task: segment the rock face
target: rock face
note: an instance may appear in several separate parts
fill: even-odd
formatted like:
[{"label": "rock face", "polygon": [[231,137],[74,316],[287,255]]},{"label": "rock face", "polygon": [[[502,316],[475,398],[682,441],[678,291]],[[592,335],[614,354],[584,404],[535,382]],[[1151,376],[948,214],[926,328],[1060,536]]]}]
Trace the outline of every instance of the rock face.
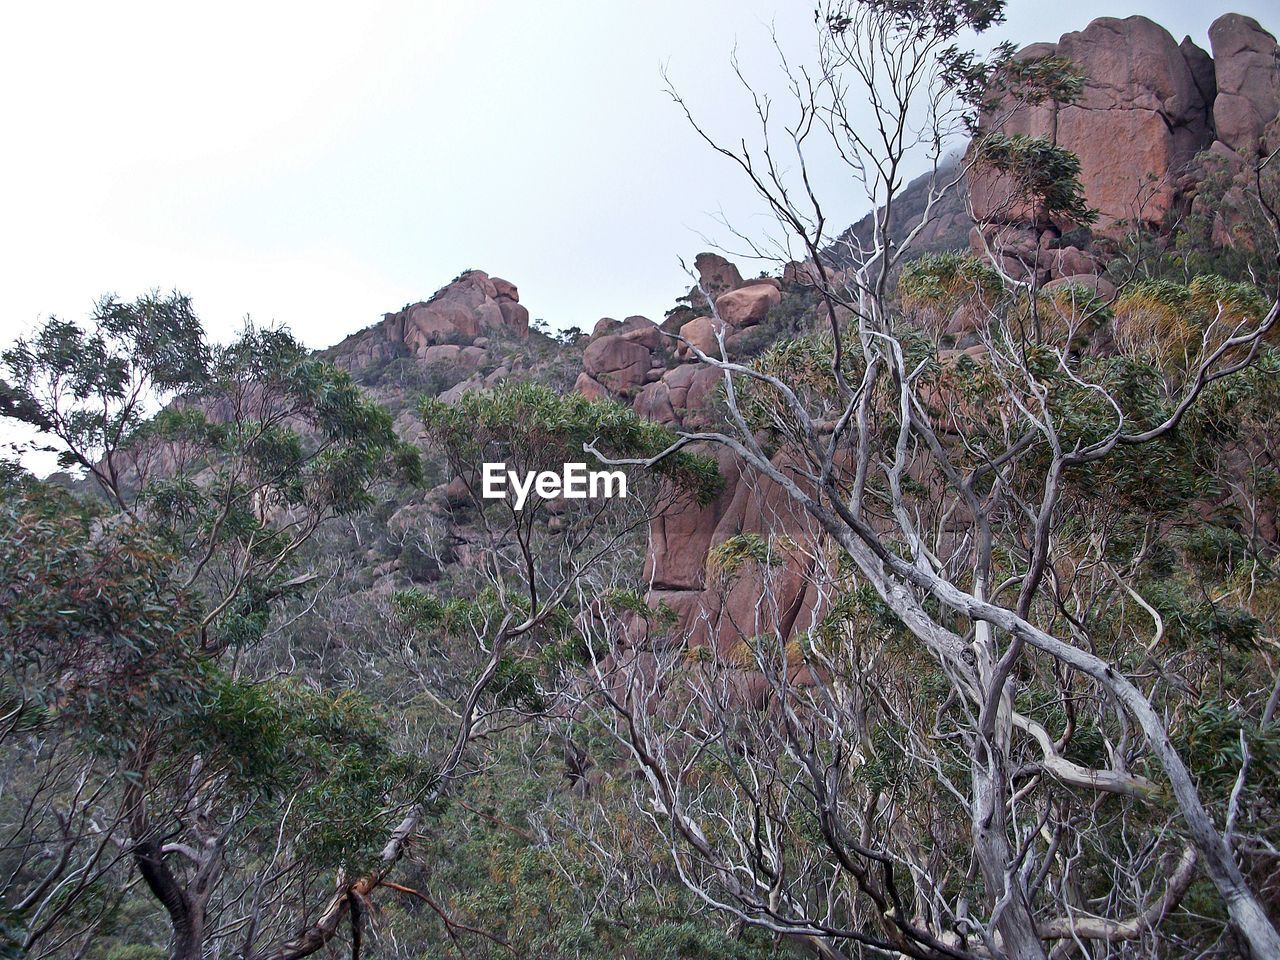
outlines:
[{"label": "rock face", "polygon": [[1280,145],[1263,143],[1267,127],[1280,112],[1280,53],[1275,38],[1251,18],[1237,14],[1227,14],[1214,21],[1209,30],[1217,95],[1213,103],[1213,118],[1218,139],[1241,156],[1258,156]]},{"label": "rock face", "polygon": [[715,315],[695,315],[693,308],[675,311],[661,327],[642,317],[630,317],[621,323],[606,317],[597,323],[583,357],[583,372],[574,384],[574,391],[593,398],[608,396],[629,401],[637,412],[648,419],[673,427],[705,425],[707,401],[721,380],[718,371],[699,365],[691,345],[708,355],[718,357],[717,328],[723,326],[732,353],[733,337],[765,320],[769,310],[781,302],[781,282],[773,277],[743,281],[737,266],[717,254],[703,253],[696,258],[702,288],[715,294]]},{"label": "rock face", "polygon": [[[1084,78],[1080,98],[1069,105],[1043,104],[1016,106],[1006,101],[984,118],[987,130],[1046,139],[1078,154],[1086,201],[1099,211],[1098,232],[1116,232],[1120,221],[1133,220],[1160,226],[1181,198],[1178,178],[1195,155],[1213,142],[1213,71],[1208,55],[1186,39],[1180,46],[1164,28],[1142,16],[1123,19],[1099,18],[1081,31],[1064,34],[1056,44],[1038,43],[1019,52],[1020,60],[1054,56],[1068,59]],[[1001,178],[979,168],[971,179],[970,190],[978,220],[1012,224],[1027,219],[1028,211],[1008,203],[1009,187]]]},{"label": "rock face", "polygon": [[583,357],[584,372],[612,392],[620,392],[628,387],[633,387],[643,383],[652,364],[652,352],[643,345],[626,340],[623,336],[609,335],[594,341],[586,348]]},{"label": "rock face", "polygon": [[519,304],[517,288],[505,280],[494,280],[482,271],[474,270],[463,274],[455,281],[436,293],[429,301],[412,305],[394,316],[390,322],[403,324],[402,339],[412,353],[419,355],[432,345],[462,339],[473,339],[488,332],[507,331],[519,337],[528,336],[528,310]]},{"label": "rock face", "polygon": [[1164,28],[1141,16],[1120,20],[1101,18],[1082,31],[1062,36],[1056,53],[1076,63],[1086,77],[1081,101],[1058,110],[1056,134],[1059,141],[1070,145],[1080,158],[1085,195],[1100,212],[1099,226],[1104,230],[1117,220],[1135,219],[1159,225],[1179,198],[1177,178],[1194,156],[1212,142],[1211,93],[1200,88],[1189,52],[1197,68],[1202,68],[1205,54],[1189,42],[1180,47]]},{"label": "rock face", "polygon": [[[1188,211],[1213,219],[1214,244],[1234,245],[1252,184],[1243,181],[1257,159],[1280,145],[1280,53],[1274,36],[1249,17],[1227,13],[1209,27],[1212,56],[1187,38],[1177,45],[1165,29],[1143,17],[1102,18],[1054,43],[1035,43],[1016,54],[1023,61],[1052,55],[1068,59],[1085,78],[1079,100],[1064,105],[1018,103],[1008,94],[982,118],[984,131],[1043,138],[1078,155],[1085,201],[1100,214],[1092,229],[1093,237],[1117,239],[1139,223],[1161,238]],[[1086,240],[1078,249],[1059,240],[1075,224],[1046,224],[1039,212],[1018,204],[1012,182],[977,164],[967,180],[973,212],[982,229],[971,235],[971,246],[976,252],[994,251],[1014,277],[1044,280],[1092,272],[1096,257]],[[1200,200],[1202,186],[1221,171],[1234,180],[1224,200]]]},{"label": "rock face", "polygon": [[636,412],[646,418],[670,427],[693,427],[705,425],[708,421],[708,401],[721,381],[721,375],[713,368],[697,364],[684,364],[666,372],[660,379],[645,386],[636,396],[632,406]]},{"label": "rock face", "polygon": [[[810,549],[794,549],[794,544],[812,545],[820,540],[815,524],[781,487],[746,473],[736,455],[722,447],[704,451],[716,457],[726,484],[721,496],[705,507],[683,502],[652,521],[645,575],[651,586],[647,601],[652,606],[666,604],[676,616],[672,634],[692,646],[712,646],[722,653],[732,653],[743,639],[765,634],[788,636],[795,630],[809,628],[822,613],[813,590],[815,560]],[[747,563],[726,577],[708,562],[714,547],[740,535],[757,536],[778,550],[776,564]],[[774,464],[787,471],[786,454],[778,455]]]}]

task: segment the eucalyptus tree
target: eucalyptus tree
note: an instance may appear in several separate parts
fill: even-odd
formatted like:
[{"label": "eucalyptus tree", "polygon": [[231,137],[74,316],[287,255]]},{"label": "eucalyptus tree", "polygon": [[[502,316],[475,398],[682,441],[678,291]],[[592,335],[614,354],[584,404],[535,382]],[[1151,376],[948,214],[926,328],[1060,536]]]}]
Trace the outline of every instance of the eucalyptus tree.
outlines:
[{"label": "eucalyptus tree", "polygon": [[371,709],[351,697],[318,692],[286,678],[253,676],[241,670],[241,655],[261,639],[277,599],[305,589],[315,575],[294,565],[302,549],[326,521],[367,507],[373,486],[391,478],[412,482],[418,474],[418,454],[397,438],[387,413],[363,395],[347,374],[317,360],[285,331],[248,327],[228,345],[208,345],[188,299],[178,294],[100,303],[88,328],[53,318],[4,353],[11,413],[52,438],[66,466],[80,466],[107,504],[17,490],[5,500],[6,692],[11,729],[24,735],[6,748],[47,759],[44,775],[8,784],[23,811],[34,809],[38,790],[54,799],[58,831],[46,832],[24,812],[13,822],[24,852],[5,892],[14,949],[25,955],[65,955],[109,927],[109,903],[127,880],[105,868],[128,862],[169,919],[171,957],[196,958],[237,938],[248,944],[271,930],[281,901],[307,891],[319,876],[357,865],[380,824],[422,789],[422,768],[393,750]]}]

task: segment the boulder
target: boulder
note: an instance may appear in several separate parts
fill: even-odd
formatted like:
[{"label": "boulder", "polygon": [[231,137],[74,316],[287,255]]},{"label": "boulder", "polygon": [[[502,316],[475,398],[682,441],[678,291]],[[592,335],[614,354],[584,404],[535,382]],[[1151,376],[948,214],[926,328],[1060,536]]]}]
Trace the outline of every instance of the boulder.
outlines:
[{"label": "boulder", "polygon": [[816,282],[818,275],[818,269],[810,262],[790,261],[784,265],[782,276],[782,283],[786,285],[810,285]]},{"label": "boulder", "polygon": [[1062,277],[1093,273],[1098,265],[1096,258],[1087,252],[1075,246],[1068,245],[1052,251],[1051,269],[1055,276]]},{"label": "boulder", "polygon": [[[1179,44],[1179,48],[1204,103],[1211,107],[1215,105],[1217,86],[1214,62],[1212,56],[1193,42],[1187,35]],[[1208,119],[1212,120],[1211,114]]]},{"label": "boulder", "polygon": [[640,344],[651,351],[657,351],[662,349],[668,340],[658,326],[646,317],[636,315],[628,317],[622,322],[618,332],[627,341]]},{"label": "boulder", "polygon": [[611,334],[595,339],[585,350],[583,356],[583,365],[585,372],[611,392],[620,393],[629,388],[639,387],[645,382],[653,360],[653,353],[642,344],[626,340],[623,335]]},{"label": "boulder", "polygon": [[438,399],[447,404],[455,404],[467,393],[484,389],[485,385],[481,376],[477,373],[440,394]]},{"label": "boulder", "polygon": [[527,336],[530,318],[528,309],[517,302],[506,300],[499,300],[498,304],[503,326],[512,332],[518,337],[523,338]]},{"label": "boulder", "polygon": [[665,371],[659,380],[645,386],[634,400],[633,407],[641,416],[670,426],[693,427],[705,425],[708,421],[706,402],[721,382],[721,373],[714,368],[698,364],[684,364],[671,370]]},{"label": "boulder", "polygon": [[457,362],[462,349],[460,346],[452,344],[440,344],[427,347],[420,355],[423,360],[428,363],[453,363]]},{"label": "boulder", "polygon": [[453,507],[469,504],[473,499],[471,489],[463,476],[455,476],[445,487],[443,495],[446,502]]},{"label": "boulder", "polygon": [[1160,225],[1178,199],[1174,181],[1194,155],[1212,142],[1211,91],[1201,90],[1203,63],[1189,42],[1180,47],[1164,28],[1144,17],[1099,18],[1083,30],[1062,36],[1056,53],[1073,61],[1087,76],[1079,102],[1062,107],[1057,118],[1057,140],[1079,153],[1086,199],[1100,211],[1100,226],[1106,227],[1118,220],[1132,218]]},{"label": "boulder", "polygon": [[412,354],[423,356],[433,346],[471,340],[489,331],[505,331],[521,338],[528,335],[528,311],[515,300],[516,288],[507,281],[500,281],[502,294],[499,300],[499,286],[482,271],[469,271],[439,291],[428,301],[410,305],[398,314],[386,315],[383,326],[385,330],[394,332]]},{"label": "boulder", "polygon": [[446,302],[417,304],[407,311],[405,329],[405,343],[417,356],[423,356],[429,347],[443,343],[450,338],[472,338],[479,334],[480,326],[475,312],[480,304],[468,305]]},{"label": "boulder", "polygon": [[698,315],[695,310],[687,306],[680,305],[668,311],[659,327],[664,333],[676,334],[684,323]]},{"label": "boulder", "polygon": [[495,299],[502,300],[504,299],[516,302],[519,301],[518,289],[515,284],[503,279],[495,277],[490,278],[495,290]]},{"label": "boulder", "polygon": [[704,354],[714,357],[719,357],[719,348],[716,336],[718,321],[709,316],[696,318],[684,324],[680,329],[679,335],[685,342],[681,342],[677,349],[678,356],[687,362],[697,362],[697,355],[691,347],[695,347]]},{"label": "boulder", "polygon": [[681,497],[668,509],[654,518],[650,525],[650,538],[644,576],[655,590],[702,590],[706,581],[706,557],[718,524],[730,500],[723,495],[708,506],[701,506],[686,497]]},{"label": "boulder", "polygon": [[1213,103],[1213,118],[1218,139],[1242,156],[1256,157],[1280,145],[1262,143],[1267,125],[1280,114],[1280,53],[1274,36],[1262,28],[1255,19],[1229,12],[1215,20],[1209,30],[1217,95]]},{"label": "boulder", "polygon": [[644,386],[634,399],[632,407],[638,415],[645,419],[668,426],[679,426],[680,422],[671,400],[670,388],[666,380],[662,378]]},{"label": "boulder", "polygon": [[688,296],[691,303],[698,307],[706,306],[707,301],[703,291],[713,299],[742,285],[743,280],[737,266],[720,255],[705,251],[697,255],[693,265],[698,274],[698,283],[691,288]]},{"label": "boulder", "polygon": [[781,302],[781,293],[776,281],[770,282],[758,282],[719,296],[716,301],[716,312],[725,323],[736,328],[746,328],[757,324],[764,320],[770,309]]},{"label": "boulder", "polygon": [[584,396],[590,400],[601,400],[610,398],[609,392],[597,381],[584,372],[578,375],[573,387],[573,391]]},{"label": "boulder", "polygon": [[458,355],[459,362],[472,367],[479,367],[488,361],[488,354],[486,350],[475,345],[471,345],[461,349]]}]

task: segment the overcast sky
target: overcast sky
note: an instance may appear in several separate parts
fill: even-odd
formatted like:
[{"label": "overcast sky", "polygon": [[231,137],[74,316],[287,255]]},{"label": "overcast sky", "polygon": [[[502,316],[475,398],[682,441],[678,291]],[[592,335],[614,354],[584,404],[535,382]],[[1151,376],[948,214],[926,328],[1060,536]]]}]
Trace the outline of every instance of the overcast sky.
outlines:
[{"label": "overcast sky", "polygon": [[[0,159],[0,345],[50,313],[80,320],[104,291],[131,297],[152,286],[186,291],[215,337],[226,337],[244,315],[285,324],[313,347],[329,344],[409,302],[424,298],[464,268],[478,267],[517,283],[531,314],[559,327],[639,313],[658,317],[686,284],[677,261],[704,249],[718,210],[752,230],[752,200],[725,162],[700,145],[662,89],[662,63],[699,113],[731,134],[743,101],[726,63],[736,41],[746,70],[765,82],[773,75],[767,24],[775,22],[783,43],[800,54],[811,47],[812,3],[774,0],[549,0],[545,2],[179,3],[96,2],[7,3],[0,18],[0,118],[5,136]],[[1098,16],[1143,13],[1207,47],[1206,29],[1215,16],[1232,8],[1268,22],[1269,0],[1148,3],[1014,1],[997,39],[1049,40]],[[865,211],[834,182],[824,186],[850,220]]]}]

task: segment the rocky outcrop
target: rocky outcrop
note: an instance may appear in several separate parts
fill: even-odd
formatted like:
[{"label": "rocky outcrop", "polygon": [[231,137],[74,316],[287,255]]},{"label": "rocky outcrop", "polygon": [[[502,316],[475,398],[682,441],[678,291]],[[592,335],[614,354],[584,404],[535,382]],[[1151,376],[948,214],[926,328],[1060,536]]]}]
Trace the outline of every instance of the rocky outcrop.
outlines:
[{"label": "rocky outcrop", "polygon": [[327,358],[355,373],[399,357],[416,357],[428,362],[460,362],[474,367],[483,364],[483,348],[475,345],[477,339],[497,334],[522,340],[528,336],[529,312],[519,301],[518,290],[514,284],[479,270],[472,270],[464,273],[426,301],[410,304],[398,312],[385,314],[381,323],[352,336],[325,353]]},{"label": "rocky outcrop", "polygon": [[1213,71],[1217,94],[1213,102],[1213,119],[1218,140],[1241,156],[1250,157],[1262,155],[1280,145],[1263,141],[1268,126],[1280,113],[1280,50],[1274,37],[1251,18],[1232,13],[1218,18],[1209,29]]},{"label": "rocky outcrop", "polygon": [[679,341],[677,356],[688,363],[698,361],[698,350],[707,355],[719,357],[718,334],[723,330],[726,336],[726,345],[730,347],[736,334],[764,321],[770,310],[781,302],[781,282],[775,278],[759,278],[743,282],[737,289],[720,294],[715,300],[715,310],[713,315],[696,316],[681,324],[678,331]]},{"label": "rocky outcrop", "polygon": [[[1100,214],[1095,229],[1103,233],[1120,231],[1123,220],[1160,226],[1183,197],[1179,179],[1197,153],[1213,143],[1214,79],[1208,55],[1186,39],[1180,46],[1164,28],[1142,16],[1123,18],[1098,18],[1081,31],[1064,34],[1056,44],[1038,43],[1019,52],[1020,60],[1054,56],[1067,59],[1084,78],[1080,97],[1071,103],[1016,104],[1008,95],[983,117],[985,131],[1045,139],[1078,154],[1085,198]],[[1005,178],[978,165],[969,180],[975,215],[982,222],[1015,223],[1027,220],[1031,212],[1009,197],[1017,195]]]},{"label": "rocky outcrop", "polygon": [[641,316],[631,316],[622,321],[602,317],[595,325],[582,357],[582,369],[573,386],[574,391],[593,399],[611,398],[629,402],[640,415],[663,424],[678,427],[704,423],[705,407],[721,378],[716,370],[697,364],[697,356],[689,347],[690,343],[708,355],[719,356],[716,329],[723,325],[731,348],[735,337],[765,320],[769,311],[781,301],[781,282],[771,277],[743,281],[736,266],[717,254],[700,254],[695,261],[703,272],[701,283],[710,291],[731,283],[735,287],[716,295],[715,315],[690,316],[692,310],[676,314],[682,321],[672,332],[670,321],[660,326]]},{"label": "rocky outcrop", "polygon": [[[1213,220],[1213,243],[1237,246],[1252,184],[1244,182],[1257,158],[1280,145],[1280,56],[1274,36],[1249,17],[1227,13],[1209,28],[1212,56],[1187,38],[1176,44],[1166,30],[1144,17],[1102,18],[1051,43],[1036,43],[1018,52],[1017,58],[1065,57],[1084,78],[1079,99],[1066,104],[1020,102],[1007,91],[982,118],[983,131],[1045,139],[1078,155],[1085,202],[1099,213],[1091,232],[1094,237],[1117,239],[1138,223],[1158,238],[1169,235],[1188,211]],[[1074,248],[1060,238],[1076,224],[1045,222],[1044,212],[1028,208],[1010,179],[976,163],[967,180],[973,213],[984,230],[971,234],[971,247],[977,252],[993,251],[1015,277],[1044,280],[1095,271],[1097,257],[1087,238]],[[1207,183],[1224,177],[1233,181],[1225,192],[1216,185],[1207,200],[1200,197]]]},{"label": "rocky outcrop", "polygon": [[712,316],[701,316],[684,323],[679,330],[680,343],[677,349],[678,356],[683,360],[696,362],[698,352],[719,358],[717,334],[722,323]]},{"label": "rocky outcrop", "polygon": [[651,350],[641,344],[626,340],[623,336],[609,335],[594,341],[586,349],[583,356],[584,372],[611,392],[619,393],[644,383],[653,364],[653,355]]},{"label": "rocky outcrop", "polygon": [[714,368],[700,364],[684,364],[664,373],[660,379],[645,386],[634,399],[633,408],[641,416],[670,427],[694,428],[707,425],[709,413],[708,402],[723,378]]},{"label": "rocky outcrop", "polygon": [[778,280],[769,277],[748,281],[738,289],[720,295],[716,300],[716,312],[724,323],[736,329],[743,329],[756,325],[765,319],[769,311],[781,302],[781,286]]},{"label": "rocky outcrop", "polygon": [[694,262],[694,267],[698,274],[698,282],[689,290],[688,299],[695,308],[703,308],[708,303],[703,291],[713,299],[725,293],[738,289],[743,283],[743,279],[736,265],[720,255],[710,252],[704,252],[697,255]]},{"label": "rocky outcrop", "polygon": [[643,316],[632,316],[621,322],[606,318],[599,321],[583,354],[583,372],[575,383],[574,390],[594,399],[610,396],[630,398],[645,384],[658,380],[666,368],[667,356],[665,345],[666,338],[657,325]]},{"label": "rocky outcrop", "polygon": [[505,280],[495,280],[482,271],[474,270],[465,273],[425,302],[411,305],[384,321],[394,326],[402,325],[401,337],[412,354],[421,355],[432,345],[473,339],[489,332],[506,332],[519,337],[528,336],[528,310],[519,304],[517,288]]}]

